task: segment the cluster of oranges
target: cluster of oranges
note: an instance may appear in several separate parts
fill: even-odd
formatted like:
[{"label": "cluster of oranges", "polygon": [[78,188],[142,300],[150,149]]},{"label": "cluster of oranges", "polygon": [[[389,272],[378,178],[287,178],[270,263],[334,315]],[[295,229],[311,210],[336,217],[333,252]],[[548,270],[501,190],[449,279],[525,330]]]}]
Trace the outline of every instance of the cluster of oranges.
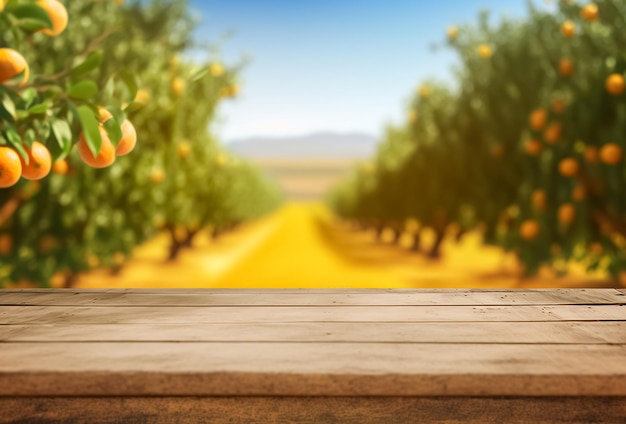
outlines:
[{"label": "cluster of oranges", "polygon": [[[621,163],[623,159],[622,147],[616,143],[610,142],[600,147],[586,146],[582,152],[583,161],[572,157],[565,157],[558,162],[558,172],[561,177],[574,180],[581,180],[585,172],[585,167],[601,163],[607,166],[615,166]],[[550,114],[547,109],[537,109],[529,115],[529,126],[536,133],[542,133],[543,142],[553,145],[561,140],[562,125],[559,121],[549,122]],[[583,202],[587,197],[587,191],[582,181],[578,181],[571,192],[571,202],[564,203],[559,206],[557,212],[557,220],[561,225],[570,226],[576,221],[576,213],[575,202]],[[623,74],[614,73],[606,77],[605,86],[606,92],[613,96],[621,96],[626,90],[626,82]],[[540,235],[540,226],[537,220],[530,219],[523,222],[519,229],[520,236],[526,240],[534,240]],[[547,210],[547,195],[545,191],[538,189],[531,194],[531,203],[536,210],[543,212]],[[531,156],[538,156],[543,150],[543,144],[537,137],[526,141],[524,151]],[[592,3],[581,8],[581,15],[584,20],[590,22],[598,20],[599,14],[598,6]],[[574,64],[570,58],[562,58],[557,66],[560,77],[570,77],[574,72]],[[567,38],[575,37],[576,31],[574,23],[566,20],[561,26],[561,32]],[[551,110],[557,115],[565,111],[565,103],[559,99],[552,101]]]},{"label": "cluster of oranges", "polygon": [[[44,144],[36,141],[29,146],[22,145],[25,155],[21,155],[13,148],[6,146],[0,146],[0,188],[6,188],[15,185],[21,177],[30,180],[39,180],[47,176],[52,171],[58,174],[67,174],[69,167],[67,161],[63,159],[59,160],[52,164],[52,157],[50,152]],[[78,144],[79,155],[86,164],[98,168],[110,166],[115,160],[116,156],[124,156],[134,149],[136,142],[136,134],[135,129],[131,122],[126,119],[121,125],[122,137],[116,148],[112,143],[104,127],[104,123],[113,116],[106,109],[100,108],[98,117],[100,122],[99,130],[102,141],[101,149],[98,155],[94,157],[82,133]],[[27,62],[20,53],[10,48],[0,48],[0,84],[8,84],[21,75],[18,87],[23,87],[29,80],[29,67]],[[64,5],[57,0],[39,0],[35,3],[46,11],[52,23],[52,27],[43,29],[40,32],[48,36],[56,36],[60,34],[66,29],[68,22],[68,14]],[[5,2],[0,0],[0,13],[4,8]]]}]

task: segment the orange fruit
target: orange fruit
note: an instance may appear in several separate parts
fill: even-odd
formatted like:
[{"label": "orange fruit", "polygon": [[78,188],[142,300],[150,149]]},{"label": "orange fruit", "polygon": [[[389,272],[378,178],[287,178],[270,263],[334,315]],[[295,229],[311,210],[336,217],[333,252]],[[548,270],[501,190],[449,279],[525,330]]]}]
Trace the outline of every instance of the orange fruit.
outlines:
[{"label": "orange fruit", "polygon": [[597,256],[602,256],[604,249],[601,243],[595,242],[589,246],[589,250],[592,255]]},{"label": "orange fruit", "polygon": [[100,122],[104,123],[105,122],[109,119],[113,117],[113,115],[106,109],[102,107],[98,107],[98,113],[97,118],[98,118]]},{"label": "orange fruit", "polygon": [[559,62],[559,75],[560,75],[564,77],[570,76],[573,74],[574,70],[574,65],[571,59],[566,58],[562,58]]},{"label": "orange fruit", "polygon": [[614,143],[608,143],[602,147],[600,153],[600,157],[603,163],[607,165],[615,165],[621,162],[623,155],[622,150],[620,146]]},{"label": "orange fruit", "polygon": [[480,57],[486,59],[491,57],[493,53],[491,47],[485,44],[481,44],[478,48],[478,53]]},{"label": "orange fruit", "polygon": [[5,82],[22,74],[23,76],[21,84],[28,82],[29,76],[29,68],[28,64],[22,55],[13,49],[7,48],[0,48],[0,84]]},{"label": "orange fruit", "polygon": [[5,7],[8,0],[0,0],[0,12],[5,9],[3,8]]},{"label": "orange fruit", "polygon": [[571,225],[574,221],[576,216],[576,212],[574,206],[568,203],[569,204],[564,204],[559,207],[558,212],[558,219],[560,223],[567,225]]},{"label": "orange fruit", "polygon": [[619,74],[612,74],[607,78],[606,83],[606,90],[611,94],[617,96],[622,94],[626,88],[626,84],[623,75]]},{"label": "orange fruit", "polygon": [[533,206],[538,210],[543,211],[545,211],[547,206],[547,195],[545,191],[540,189],[536,189],[538,190],[534,190],[531,196]]},{"label": "orange fruit", "polygon": [[150,91],[146,90],[148,89],[138,89],[134,100],[137,102],[141,102],[145,103],[149,102],[149,101],[151,97]]},{"label": "orange fruit", "polygon": [[594,21],[598,19],[598,7],[595,3],[590,3],[583,7],[581,11],[581,15],[584,20],[589,21]]},{"label": "orange fruit", "polygon": [[39,243],[39,247],[38,249],[39,253],[46,253],[56,248],[58,244],[56,238],[52,236],[49,235],[42,238]]},{"label": "orange fruit", "polygon": [[186,83],[185,82],[182,78],[178,77],[177,77],[173,79],[171,84],[172,92],[177,96],[181,94],[182,94],[186,87]]},{"label": "orange fruit", "polygon": [[540,154],[542,150],[542,146],[540,142],[536,140],[528,140],[525,145],[525,152],[531,156],[535,156]]},{"label": "orange fruit", "polygon": [[165,177],[165,174],[163,170],[159,168],[160,169],[154,169],[151,174],[151,179],[153,183],[158,184],[164,181]]},{"label": "orange fruit", "polygon": [[1,235],[0,236],[0,255],[5,255],[10,254],[13,248],[13,241],[12,237],[8,234],[3,234]]},{"label": "orange fruit", "polygon": [[459,32],[458,28],[454,26],[452,26],[447,29],[447,35],[449,39],[453,39],[457,37]]},{"label": "orange fruit", "polygon": [[546,109],[535,109],[530,115],[529,121],[531,128],[537,131],[541,130],[545,127],[547,120],[548,115]]},{"label": "orange fruit", "polygon": [[561,31],[563,35],[567,38],[572,38],[575,34],[575,26],[573,22],[568,20],[563,23],[561,27]]},{"label": "orange fruit", "polygon": [[584,157],[586,161],[587,162],[592,164],[600,162],[599,161],[599,155],[597,147],[589,146],[585,148],[584,153]]},{"label": "orange fruit", "polygon": [[218,77],[222,76],[225,72],[224,68],[222,64],[215,62],[217,63],[212,63],[209,68],[209,71],[212,76],[217,78]]},{"label": "orange fruit", "polygon": [[422,85],[418,90],[418,93],[420,97],[424,98],[428,97],[431,93],[431,92],[430,88],[426,85]]},{"label": "orange fruit", "polygon": [[181,142],[177,147],[177,152],[180,158],[184,158],[188,156],[190,154],[191,148],[190,144],[187,142]]},{"label": "orange fruit", "polygon": [[16,184],[19,180],[22,173],[22,161],[20,155],[12,148],[4,146],[0,146],[0,188],[7,188]]},{"label": "orange fruit", "polygon": [[132,123],[127,119],[121,124],[122,137],[116,148],[116,152],[115,152],[117,156],[123,156],[129,154],[135,147],[137,139],[136,131]]},{"label": "orange fruit", "polygon": [[577,175],[579,171],[579,166],[578,162],[574,159],[570,158],[564,158],[559,164],[559,171],[562,176],[567,177],[573,177]]},{"label": "orange fruit", "polygon": [[574,201],[580,202],[584,201],[586,198],[586,190],[584,186],[580,186],[575,187],[572,193],[572,197]]},{"label": "orange fruit", "polygon": [[29,180],[39,180],[47,176],[51,170],[52,160],[49,150],[42,144],[36,141],[35,141],[29,149],[26,145],[24,148],[27,152],[29,161],[27,165],[21,157],[22,165],[22,177]]},{"label": "orange fruit", "polygon": [[67,161],[64,159],[60,159],[62,160],[58,160],[52,165],[52,169],[53,173],[60,175],[65,175],[68,173],[69,167]]},{"label": "orange fruit", "polygon": [[101,150],[97,156],[94,156],[89,147],[83,134],[81,133],[79,141],[77,144],[78,151],[81,158],[87,165],[96,168],[104,168],[112,165],[115,161],[115,148],[110,140],[106,131],[101,125],[99,129],[102,140]]},{"label": "orange fruit", "polygon": [[545,130],[544,135],[544,139],[549,143],[555,143],[559,141],[561,137],[562,131],[562,125],[559,123],[553,123]]},{"label": "orange fruit", "polygon": [[551,106],[553,111],[554,112],[558,114],[562,113],[565,109],[565,104],[563,100],[559,99],[554,99]]},{"label": "orange fruit", "polygon": [[64,5],[56,0],[38,0],[36,4],[45,10],[52,22],[53,26],[51,29],[45,29],[41,30],[42,33],[49,36],[56,36],[62,33],[66,29],[68,22],[68,14]]},{"label": "orange fruit", "polygon": [[536,239],[539,234],[540,227],[538,222],[534,220],[526,220],[521,224],[520,229],[520,236],[525,240],[532,240]]}]

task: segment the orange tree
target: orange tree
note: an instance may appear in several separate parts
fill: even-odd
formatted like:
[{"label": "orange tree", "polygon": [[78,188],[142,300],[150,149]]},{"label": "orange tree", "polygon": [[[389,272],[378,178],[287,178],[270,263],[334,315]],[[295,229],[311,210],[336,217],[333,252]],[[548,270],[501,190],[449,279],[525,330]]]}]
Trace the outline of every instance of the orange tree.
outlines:
[{"label": "orange tree", "polygon": [[[543,264],[557,267],[570,259],[587,260],[591,268],[603,267],[616,276],[624,267],[624,196],[623,133],[626,117],[624,99],[626,60],[621,48],[624,44],[623,28],[626,23],[626,6],[620,1],[605,0],[583,5],[561,0],[556,14],[537,10],[529,2],[529,18],[489,25],[488,15],[482,15],[478,23],[448,30],[448,43],[459,55],[460,61],[455,70],[456,90],[438,106],[430,101],[437,96],[438,89],[425,84],[409,110],[410,143],[415,147],[406,156],[407,168],[405,190],[394,198],[409,196],[419,198],[412,214],[425,225],[434,226],[433,217],[438,216],[443,224],[455,222],[468,229],[478,226],[485,231],[485,241],[515,252],[522,259],[527,274],[535,273]],[[362,196],[354,188],[349,196],[344,186],[344,204],[357,205]],[[392,190],[390,184],[381,184],[377,201]],[[386,200],[386,204],[377,208],[391,208],[393,203]]]},{"label": "orange tree", "polygon": [[[99,58],[86,51],[73,57],[73,61],[58,67],[42,67],[38,62],[49,43],[60,42],[65,43],[69,32],[65,28],[74,22],[74,14],[68,12],[64,4],[56,0],[16,1],[2,2],[3,8],[0,12],[0,29],[4,43],[0,51],[0,153],[0,254],[2,258],[0,269],[0,281],[14,277],[15,265],[32,252],[21,245],[24,228],[21,224],[24,214],[30,214],[30,222],[39,223],[46,211],[29,200],[41,187],[50,183],[51,178],[45,179],[53,168],[58,174],[67,171],[66,159],[75,143],[84,156],[96,157],[106,154],[108,163],[115,160],[117,147],[130,151],[129,145],[134,143],[134,137],[128,130],[130,123],[126,123],[126,131],[122,130],[122,116],[119,99],[109,96],[109,105],[121,113],[115,116],[98,108],[105,98],[104,87],[90,77],[90,72],[99,66]],[[46,264],[40,263],[33,279],[45,273]]]}]

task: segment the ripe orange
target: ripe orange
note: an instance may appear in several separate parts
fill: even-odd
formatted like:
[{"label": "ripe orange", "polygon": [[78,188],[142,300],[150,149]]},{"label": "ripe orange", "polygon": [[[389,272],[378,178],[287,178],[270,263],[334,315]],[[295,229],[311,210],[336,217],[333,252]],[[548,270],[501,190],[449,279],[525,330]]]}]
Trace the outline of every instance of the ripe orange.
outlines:
[{"label": "ripe orange", "polygon": [[600,155],[602,162],[608,165],[616,165],[621,162],[623,155],[622,150],[620,146],[614,143],[608,143],[602,147],[601,152],[600,150]]},{"label": "ripe orange", "polygon": [[62,160],[58,160],[52,165],[52,169],[53,173],[60,175],[65,175],[68,173],[69,167],[67,161],[64,159],[60,159]]},{"label": "ripe orange", "polygon": [[[428,97],[431,93],[430,87],[426,86],[428,85],[423,85],[418,89],[418,93],[420,97],[424,98]],[[232,97],[232,93],[229,86],[228,92],[230,97]]]},{"label": "ripe orange", "polygon": [[106,109],[102,107],[98,107],[98,114],[97,118],[98,118],[100,122],[104,123],[105,122],[109,119],[113,117],[113,115]]},{"label": "ripe orange", "polygon": [[599,161],[599,155],[597,147],[589,146],[585,148],[584,155],[586,162],[593,164],[598,163]]},{"label": "ripe orange", "polygon": [[571,225],[574,221],[576,216],[576,212],[574,206],[568,203],[560,206],[558,210],[558,220],[563,224],[567,225]]},{"label": "ripe orange", "polygon": [[520,236],[525,240],[532,240],[536,239],[539,234],[540,227],[538,222],[534,220],[526,220],[521,224],[520,229]]},{"label": "ripe orange", "polygon": [[550,143],[554,143],[558,142],[561,138],[562,130],[562,125],[559,123],[553,123],[545,130],[544,134],[544,138],[546,142]]},{"label": "ripe orange", "polygon": [[172,92],[177,96],[181,94],[182,94],[186,87],[186,83],[185,82],[182,78],[178,77],[177,77],[173,79],[171,84]]},{"label": "ripe orange", "polygon": [[567,38],[572,38],[575,34],[575,26],[573,22],[568,20],[563,23],[561,27],[561,31],[563,35]]},{"label": "ripe orange", "polygon": [[582,8],[581,13],[582,18],[587,21],[594,21],[598,19],[598,7],[595,3],[590,3]]},{"label": "ripe orange", "polygon": [[222,76],[225,72],[224,68],[222,64],[215,62],[217,63],[212,63],[209,68],[209,71],[212,76],[217,78],[218,77]]},{"label": "ripe orange", "polygon": [[559,74],[564,77],[567,77],[572,75],[574,71],[574,65],[571,59],[566,58],[562,58],[559,62]]},{"label": "ripe orange", "polygon": [[575,187],[572,193],[572,197],[574,201],[580,202],[584,201],[586,198],[586,190],[584,186],[579,185]]},{"label": "ripe orange", "polygon": [[190,144],[187,142],[181,142],[177,147],[177,152],[180,158],[185,158],[190,154],[191,148]]},{"label": "ripe orange", "polygon": [[13,241],[12,237],[8,234],[3,234],[1,235],[0,236],[0,255],[5,255],[10,254],[13,248]]},{"label": "ripe orange", "polygon": [[152,170],[151,177],[151,179],[153,183],[158,184],[164,181],[165,177],[165,174],[163,170],[159,168]]},{"label": "ripe orange", "polygon": [[29,180],[39,180],[47,176],[51,169],[52,159],[49,150],[42,144],[36,141],[34,141],[30,149],[26,146],[23,146],[28,155],[29,162],[26,164],[20,155],[20,159],[22,163],[22,177]]},{"label": "ripe orange", "polygon": [[480,57],[486,59],[491,57],[493,53],[492,54],[492,50],[490,46],[485,44],[481,44],[478,48],[478,53]]},{"label": "ripe orange", "polygon": [[101,149],[98,156],[94,156],[89,147],[85,139],[84,134],[81,133],[79,141],[77,144],[78,151],[81,158],[87,165],[96,168],[104,168],[112,165],[115,161],[115,148],[110,140],[106,131],[101,125],[99,129],[102,140]]},{"label": "ripe orange", "polygon": [[542,146],[540,142],[536,140],[528,140],[525,145],[525,152],[531,156],[535,156],[540,154],[542,150]]},{"label": "ripe orange", "polygon": [[6,5],[6,4],[8,0],[0,0],[0,13],[3,10]]},{"label": "ripe orange", "polygon": [[534,190],[531,196],[533,206],[538,210],[543,211],[545,211],[547,207],[547,195],[545,191],[540,189],[536,189],[538,190]]},{"label": "ripe orange", "polygon": [[135,147],[137,139],[136,131],[132,123],[127,119],[122,123],[121,128],[123,136],[122,137],[116,148],[116,156],[123,156],[129,154]]},{"label": "ripe orange", "polygon": [[538,109],[531,112],[530,116],[529,121],[531,128],[537,131],[541,130],[545,127],[547,120],[547,111],[544,109]]},{"label": "ripe orange", "polygon": [[597,256],[602,256],[604,249],[601,243],[595,242],[589,246],[589,250],[592,255]]},{"label": "ripe orange", "polygon": [[565,109],[565,104],[563,100],[561,99],[554,99],[551,106],[553,111],[554,112],[558,114],[563,113]]},{"label": "ripe orange", "polygon": [[0,48],[0,84],[1,84],[21,74],[23,75],[21,84],[28,82],[29,76],[29,68],[28,64],[22,55],[13,49],[7,48]]},{"label": "ripe orange", "polygon": [[607,78],[606,83],[606,90],[611,94],[615,96],[621,95],[625,91],[626,85],[623,75],[619,74],[612,74]]},{"label": "ripe orange", "polygon": [[577,175],[579,171],[579,165],[577,161],[572,158],[564,158],[559,164],[559,171],[562,176],[567,177],[573,177]]},{"label": "ripe orange", "polygon": [[447,34],[448,38],[453,39],[455,39],[458,35],[459,31],[457,27],[453,26],[452,26],[447,29]]},{"label": "ripe orange", "polygon": [[45,10],[51,19],[53,25],[52,29],[45,29],[41,30],[42,33],[49,36],[56,36],[62,33],[66,29],[68,22],[68,14],[64,5],[56,0],[38,0],[37,5]]},{"label": "ripe orange", "polygon": [[150,91],[142,88],[143,89],[138,89],[134,100],[137,102],[141,102],[146,103],[150,100],[151,96]]},{"label": "ripe orange", "polygon": [[7,188],[16,184],[19,180],[22,173],[22,163],[20,155],[16,151],[9,147],[4,146],[0,146],[0,188]]}]

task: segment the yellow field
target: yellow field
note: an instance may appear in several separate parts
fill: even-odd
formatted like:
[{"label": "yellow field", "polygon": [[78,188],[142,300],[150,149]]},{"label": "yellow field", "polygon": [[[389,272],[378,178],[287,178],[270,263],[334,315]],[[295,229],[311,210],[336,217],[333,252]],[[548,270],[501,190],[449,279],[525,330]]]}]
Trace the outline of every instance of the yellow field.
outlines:
[{"label": "yellow field", "polygon": [[[195,249],[185,251],[177,262],[171,263],[164,262],[168,239],[164,234],[136,250],[134,259],[115,277],[103,269],[81,278],[78,287],[208,288],[433,288],[596,287],[611,287],[611,281],[600,275],[585,276],[580,267],[572,267],[569,277],[559,279],[547,272],[534,279],[519,279],[515,259],[497,249],[482,246],[478,234],[469,234],[459,246],[448,241],[443,248],[444,258],[437,262],[409,252],[406,248],[375,243],[372,232],[353,232],[337,222],[323,206],[315,203],[290,203],[272,215],[244,227],[213,242],[203,233]],[[403,241],[405,245],[411,242],[407,235]]]}]

